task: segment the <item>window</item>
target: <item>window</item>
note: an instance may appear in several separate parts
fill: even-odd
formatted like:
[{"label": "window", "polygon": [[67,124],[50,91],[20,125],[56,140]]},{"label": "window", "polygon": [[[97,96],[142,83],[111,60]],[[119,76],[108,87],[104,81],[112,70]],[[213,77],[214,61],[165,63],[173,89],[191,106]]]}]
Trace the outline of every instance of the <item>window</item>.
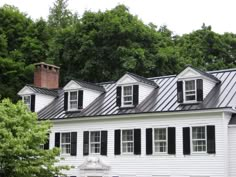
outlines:
[{"label": "window", "polygon": [[154,129],[154,152],[157,153],[167,153],[167,128],[158,128]]},{"label": "window", "polygon": [[192,148],[193,152],[206,152],[206,127],[204,126],[200,126],[202,127],[192,127]]},{"label": "window", "polygon": [[100,131],[93,131],[95,132],[90,132],[90,145],[91,153],[94,154],[100,154],[100,144],[101,140],[100,142],[101,136]]},{"label": "window", "polygon": [[188,80],[190,81],[185,81],[185,101],[196,101],[196,80]]},{"label": "window", "polygon": [[133,134],[134,136],[133,130],[122,130],[122,153],[133,153],[134,151],[134,138]]},{"label": "window", "polygon": [[129,106],[133,105],[133,86],[123,86],[123,106]]},{"label": "window", "polygon": [[77,110],[78,108],[78,91],[70,91],[69,94],[69,109],[72,110]]},{"label": "window", "polygon": [[23,101],[28,107],[30,110],[31,104],[31,96],[23,96],[22,99]]},{"label": "window", "polygon": [[70,154],[71,152],[71,133],[61,133],[61,153],[64,154]]}]

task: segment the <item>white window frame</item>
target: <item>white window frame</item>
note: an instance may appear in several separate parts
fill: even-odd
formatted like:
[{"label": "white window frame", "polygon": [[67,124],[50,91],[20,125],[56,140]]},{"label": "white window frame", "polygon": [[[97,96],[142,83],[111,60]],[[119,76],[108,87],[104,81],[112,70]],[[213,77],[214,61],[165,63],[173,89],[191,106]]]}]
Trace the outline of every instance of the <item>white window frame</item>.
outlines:
[{"label": "white window frame", "polygon": [[[121,100],[122,104],[122,107],[132,107],[133,105],[133,85],[123,85],[122,88],[122,102]],[[126,95],[124,95],[124,87],[131,87],[131,95]],[[132,103],[128,105],[123,104],[125,103],[124,98],[125,96],[130,97],[131,96],[131,98],[132,98],[130,102]]]},{"label": "white window frame", "polygon": [[[125,129],[121,130],[121,153],[124,154],[134,154],[134,129]],[[132,141],[123,141],[123,131],[128,131],[126,130],[132,131],[132,135],[133,139]],[[133,143],[133,145],[132,152],[123,152],[123,144],[125,143]]]},{"label": "white window frame", "polygon": [[[192,126],[191,129],[191,134],[190,132],[191,138],[190,136],[191,144],[191,152],[194,154],[198,154],[205,153],[203,154],[207,153],[207,127],[204,125],[201,125],[197,126]],[[198,127],[204,127],[205,129],[205,139],[195,139],[193,140],[193,128],[197,128]],[[193,141],[202,141],[204,140],[205,142],[205,148],[206,146],[205,151],[194,151],[193,145]]]},{"label": "white window frame", "polygon": [[[184,102],[189,103],[193,102],[197,102],[197,82],[196,81],[198,80],[194,79],[186,79],[188,80],[184,80],[183,88]],[[190,91],[195,91],[195,95],[194,93],[195,97],[195,100],[187,100],[186,97],[187,96],[186,93],[187,92],[189,91],[186,91],[186,82],[188,82],[189,81],[194,81],[195,85],[195,89]],[[191,95],[193,95],[192,93]]]},{"label": "white window frame", "polygon": [[[90,154],[96,155],[101,153],[101,131],[90,131],[89,134],[89,148]],[[99,142],[91,142],[91,134],[94,132],[99,132]],[[92,144],[99,144],[99,152],[95,153],[96,152],[92,152],[92,147],[91,149]]]},{"label": "white window frame", "polygon": [[[156,127],[158,128],[154,128],[152,129],[153,133],[153,150],[154,154],[158,154],[156,155],[161,154],[167,154],[168,152],[168,128],[166,127]],[[158,129],[165,129],[166,131],[166,140],[155,140],[155,130],[157,130]],[[155,151],[155,142],[166,142],[166,151],[164,152],[159,152]]]},{"label": "white window frame", "polygon": [[[78,90],[72,90],[68,91],[68,110],[72,111],[70,110],[74,111],[72,110],[78,110],[78,98],[79,94],[78,96]],[[77,99],[75,100],[71,100],[70,98],[71,92],[77,92]],[[76,108],[71,108],[71,101],[76,101],[77,103],[77,104]]]},{"label": "white window frame", "polygon": [[[60,143],[61,155],[70,155],[71,153],[71,132],[61,132],[60,135]],[[65,134],[70,134],[70,142],[68,143],[63,143],[62,140],[62,135]],[[63,153],[62,149],[62,145],[70,145],[70,152],[68,153]]]},{"label": "white window frame", "polygon": [[[23,101],[25,105],[27,105],[28,108],[31,109],[31,95],[23,95],[22,97],[22,101]],[[30,102],[29,103],[28,105],[25,101],[25,97],[29,97]]]}]

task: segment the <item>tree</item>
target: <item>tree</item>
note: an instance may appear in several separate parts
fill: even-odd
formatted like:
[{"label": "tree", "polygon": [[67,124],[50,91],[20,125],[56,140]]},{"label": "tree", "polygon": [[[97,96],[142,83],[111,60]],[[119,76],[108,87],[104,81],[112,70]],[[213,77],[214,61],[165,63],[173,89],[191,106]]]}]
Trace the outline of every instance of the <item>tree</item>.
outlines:
[{"label": "tree", "polygon": [[73,22],[73,15],[71,11],[67,9],[68,5],[68,0],[56,0],[53,7],[51,8],[50,9],[50,13],[48,17],[48,22],[50,26],[56,29],[64,28],[71,25]]},{"label": "tree", "polygon": [[59,150],[56,148],[49,150],[45,150],[39,147],[47,141],[49,129],[51,125],[48,121],[38,122],[37,117],[35,113],[30,112],[24,103],[20,101],[15,104],[8,100],[9,99],[4,99],[0,104],[0,169],[0,173],[1,177],[43,177],[52,177],[56,175],[61,175],[61,169],[68,169],[64,166],[53,166],[58,161],[55,157],[59,154]]},{"label": "tree", "polygon": [[167,60],[165,61],[158,55],[160,47],[165,46],[169,43],[173,43],[171,36],[167,30],[157,31],[153,25],[149,26],[144,24],[138,17],[132,15],[124,5],[119,5],[113,9],[102,12],[93,13],[89,11],[85,12],[79,23],[66,29],[61,31],[55,38],[56,43],[54,52],[55,64],[61,65],[62,84],[71,79],[81,78],[82,79],[95,82],[109,80],[116,80],[127,71],[133,72],[145,76],[149,76],[158,75],[164,73],[167,66],[172,67],[168,64],[172,63]]}]

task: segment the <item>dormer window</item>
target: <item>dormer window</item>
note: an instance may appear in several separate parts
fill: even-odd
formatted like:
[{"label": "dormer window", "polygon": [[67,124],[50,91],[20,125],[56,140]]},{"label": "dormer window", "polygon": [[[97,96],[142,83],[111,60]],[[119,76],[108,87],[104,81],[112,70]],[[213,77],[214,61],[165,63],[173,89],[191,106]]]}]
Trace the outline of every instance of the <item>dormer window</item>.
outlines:
[{"label": "dormer window", "polygon": [[22,96],[22,99],[25,104],[26,104],[29,109],[31,108],[31,96],[29,95],[25,96]]},{"label": "dormer window", "polygon": [[78,109],[78,91],[72,91],[68,92],[69,94],[69,110],[74,110]]},{"label": "dormer window", "polygon": [[203,80],[201,79],[197,79],[187,80],[188,79],[184,80],[177,81],[177,101],[180,103],[189,104],[194,103],[198,103],[202,101],[203,101]]},{"label": "dormer window", "polygon": [[22,95],[22,101],[26,104],[30,111],[35,112],[35,95]]},{"label": "dormer window", "polygon": [[185,82],[185,101],[196,101],[196,80],[188,80],[186,81]]},{"label": "dormer window", "polygon": [[133,86],[123,86],[123,94],[122,99],[123,97],[122,102],[123,100],[123,106],[132,106],[133,104]]},{"label": "dormer window", "polygon": [[83,109],[83,90],[72,90],[70,91],[64,92],[64,107],[65,111],[75,111]]},{"label": "dormer window", "polygon": [[126,85],[122,86],[118,86],[117,89],[117,106],[120,107],[127,108],[131,107],[131,108],[139,104],[139,85]]}]

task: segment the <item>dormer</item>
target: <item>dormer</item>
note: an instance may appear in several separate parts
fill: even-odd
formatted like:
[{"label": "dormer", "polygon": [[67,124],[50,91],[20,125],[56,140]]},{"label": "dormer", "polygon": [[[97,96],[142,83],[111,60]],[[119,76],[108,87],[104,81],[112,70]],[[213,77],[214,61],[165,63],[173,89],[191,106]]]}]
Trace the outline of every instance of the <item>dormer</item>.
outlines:
[{"label": "dormer", "polygon": [[186,104],[194,104],[201,103],[212,89],[214,88],[216,84],[220,83],[220,80],[218,79],[214,76],[210,74],[205,72],[189,66],[180,73],[177,77],[177,100],[179,103]]},{"label": "dormer", "polygon": [[22,99],[22,100],[29,108],[32,112],[38,112],[52,102],[57,96],[57,90],[53,89],[42,88],[31,85],[27,85],[21,89],[18,93],[18,94]]},{"label": "dormer", "polygon": [[131,73],[127,72],[124,76],[119,79],[116,84],[117,86],[117,98],[116,102],[118,107],[123,108],[131,108],[135,107],[139,104],[156,88],[157,88],[157,84],[153,81],[138,75]]},{"label": "dormer", "polygon": [[90,104],[106,90],[101,86],[91,83],[83,81],[73,80],[72,80],[63,88],[64,92],[64,110],[67,111],[80,111],[85,108]]}]

